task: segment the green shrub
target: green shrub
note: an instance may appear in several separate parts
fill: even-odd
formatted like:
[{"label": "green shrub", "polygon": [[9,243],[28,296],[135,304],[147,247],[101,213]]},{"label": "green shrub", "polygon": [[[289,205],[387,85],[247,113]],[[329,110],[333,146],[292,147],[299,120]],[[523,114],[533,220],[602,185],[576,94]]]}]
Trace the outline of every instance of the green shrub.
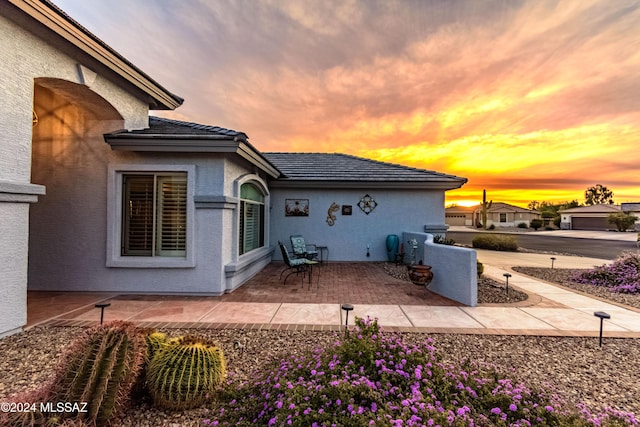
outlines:
[{"label": "green shrub", "polygon": [[522,222],[517,225],[518,228],[527,229],[528,227],[527,223],[523,222]]},{"label": "green shrub", "polygon": [[490,230],[494,230],[496,228],[494,224],[492,224],[486,229]]},{"label": "green shrub", "polygon": [[539,219],[534,219],[530,221],[530,227],[537,231],[537,230],[543,226],[543,221]]},{"label": "green shrub", "polygon": [[517,251],[518,247],[517,242],[515,238],[511,236],[497,235],[490,235],[482,234],[475,237],[472,241],[472,247],[480,249],[485,249],[501,251]]},{"label": "green shrub", "polygon": [[477,261],[477,276],[479,279],[482,275],[484,271],[484,268],[483,263],[482,263],[479,261]]},{"label": "green shrub", "polygon": [[169,340],[166,345],[161,346],[147,367],[147,387],[156,405],[170,409],[187,409],[194,408],[202,404],[223,381],[226,375],[226,363],[222,350],[212,342],[200,337],[187,336]]}]

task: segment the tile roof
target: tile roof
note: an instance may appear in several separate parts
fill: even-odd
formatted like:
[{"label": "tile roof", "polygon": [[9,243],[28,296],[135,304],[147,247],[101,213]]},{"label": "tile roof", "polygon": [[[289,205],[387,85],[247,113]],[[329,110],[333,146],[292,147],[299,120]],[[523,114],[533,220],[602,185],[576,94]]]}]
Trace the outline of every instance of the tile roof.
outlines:
[{"label": "tile roof", "polygon": [[622,211],[619,205],[607,204],[597,204],[595,205],[582,206],[558,211],[561,213],[614,213]]},{"label": "tile roof", "polygon": [[229,139],[239,138],[246,141],[248,137],[245,133],[216,126],[212,126],[152,116],[149,116],[149,127],[144,129],[130,131],[125,133],[132,135],[197,135],[219,137],[226,137]]},{"label": "tile roof", "polygon": [[[538,213],[537,211],[524,208],[512,205],[502,202],[494,202],[488,212],[502,212],[506,211],[510,212],[531,213]],[[481,209],[483,205],[479,205],[478,208]]]},{"label": "tile roof", "polygon": [[278,182],[315,182],[326,183],[330,182],[341,183],[375,183],[384,185],[385,183],[408,184],[412,183],[430,185],[442,184],[448,187],[457,188],[463,185],[467,180],[457,176],[395,164],[382,162],[340,153],[276,153],[272,152],[262,154],[282,172],[283,176],[278,178]]}]

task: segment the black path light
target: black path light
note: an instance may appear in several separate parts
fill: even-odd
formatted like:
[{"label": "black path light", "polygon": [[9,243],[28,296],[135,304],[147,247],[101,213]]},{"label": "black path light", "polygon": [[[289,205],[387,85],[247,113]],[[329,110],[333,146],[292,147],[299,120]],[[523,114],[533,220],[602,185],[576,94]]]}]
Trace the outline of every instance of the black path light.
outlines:
[{"label": "black path light", "polygon": [[552,257],[550,258],[551,260],[551,267],[553,270],[554,266],[554,263],[556,259],[556,257]]},{"label": "black path light", "polygon": [[346,312],[345,329],[345,331],[348,330],[348,318],[349,312],[353,310],[354,309],[353,305],[349,304],[342,304],[341,308]]},{"label": "black path light", "polygon": [[96,309],[97,308],[100,308],[101,310],[100,324],[103,325],[104,311],[105,308],[110,306],[112,304],[108,303],[98,303],[100,304],[95,304]]},{"label": "black path light", "polygon": [[509,273],[506,273],[502,275],[506,278],[506,291],[508,295],[509,285],[509,278],[513,276]]},{"label": "black path light", "polygon": [[602,345],[603,327],[603,323],[604,319],[610,319],[611,316],[607,313],[606,312],[598,311],[599,312],[594,312],[594,316],[600,318],[600,325],[599,342],[600,348]]}]

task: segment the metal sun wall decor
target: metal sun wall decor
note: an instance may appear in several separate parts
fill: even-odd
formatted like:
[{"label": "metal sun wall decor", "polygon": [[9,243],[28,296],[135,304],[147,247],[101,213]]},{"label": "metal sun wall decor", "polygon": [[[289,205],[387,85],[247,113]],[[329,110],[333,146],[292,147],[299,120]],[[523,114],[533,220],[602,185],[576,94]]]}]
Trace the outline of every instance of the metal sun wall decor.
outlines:
[{"label": "metal sun wall decor", "polygon": [[359,208],[367,215],[371,213],[375,208],[378,205],[374,198],[367,194],[365,194],[360,200],[358,204]]}]

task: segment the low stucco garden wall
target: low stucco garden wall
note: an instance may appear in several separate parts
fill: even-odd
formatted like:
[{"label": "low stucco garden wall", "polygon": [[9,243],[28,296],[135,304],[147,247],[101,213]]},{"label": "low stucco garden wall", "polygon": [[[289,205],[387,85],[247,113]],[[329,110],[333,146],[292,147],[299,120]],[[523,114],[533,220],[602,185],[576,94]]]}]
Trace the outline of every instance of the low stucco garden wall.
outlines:
[{"label": "low stucco garden wall", "polygon": [[405,259],[411,263],[410,252],[411,248],[408,242],[412,239],[417,239],[418,245],[415,256],[415,262],[432,266],[434,277],[428,289],[438,294],[471,307],[477,306],[477,255],[476,250],[447,245],[433,243],[433,234],[404,232],[402,236],[408,258]]}]

